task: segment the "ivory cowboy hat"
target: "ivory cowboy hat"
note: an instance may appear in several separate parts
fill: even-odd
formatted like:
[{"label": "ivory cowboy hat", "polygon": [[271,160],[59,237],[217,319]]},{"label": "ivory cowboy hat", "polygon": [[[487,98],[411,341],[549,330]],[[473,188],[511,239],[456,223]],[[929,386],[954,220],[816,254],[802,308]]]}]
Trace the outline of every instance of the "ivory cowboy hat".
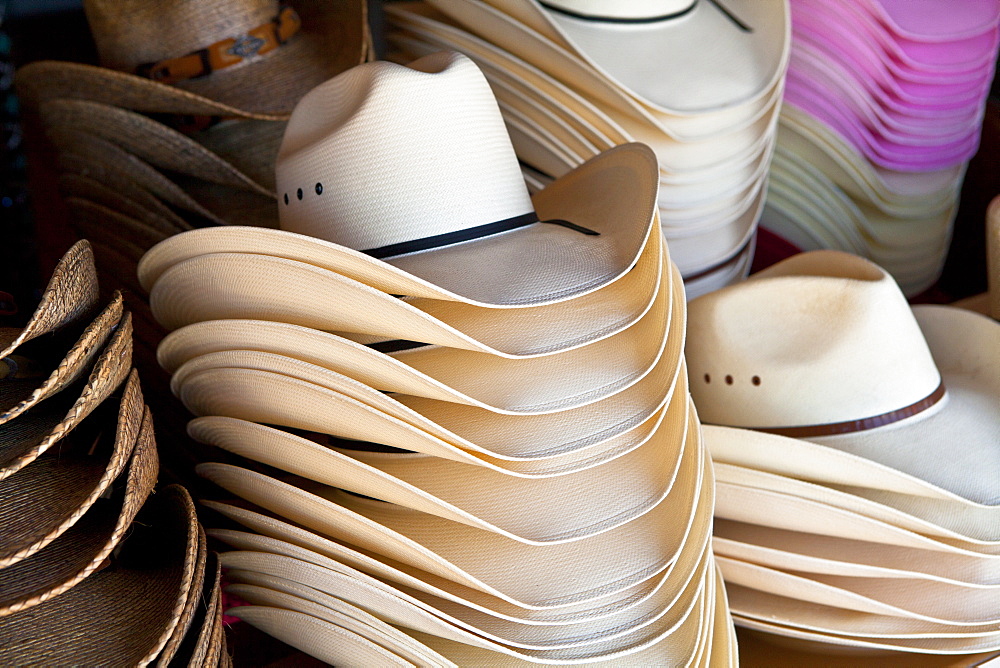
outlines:
[{"label": "ivory cowboy hat", "polygon": [[1000,414],[995,410],[1000,391],[1000,324],[977,314],[948,307],[910,307],[892,279],[879,267],[858,257],[831,251],[797,255],[756,275],[754,279],[693,301],[689,306],[689,334],[686,352],[692,375],[692,393],[704,421],[767,431],[809,440],[864,457],[915,476],[978,504],[1000,504],[1000,489],[994,474],[1000,464]]},{"label": "ivory cowboy hat", "polygon": [[7,375],[9,367],[5,359],[24,343],[42,335],[55,331],[90,314],[98,304],[98,284],[92,248],[85,239],[74,244],[60,259],[42,295],[41,301],[24,327],[19,329],[0,328],[0,368]]},{"label": "ivory cowboy hat", "polygon": [[[392,586],[415,598],[443,609],[451,604],[458,604],[454,609],[482,613],[498,620],[531,625],[557,625],[605,619],[644,605],[664,589],[673,586],[673,568],[638,584],[589,604],[562,607],[554,610],[525,608],[459,583],[401,563],[385,555],[364,552],[347,545],[333,541],[311,531],[254,511],[228,504],[206,501],[205,505],[252,530],[257,534],[233,531],[212,530],[212,534],[239,548],[287,556],[351,576],[358,572],[366,574],[378,581]],[[686,558],[704,553],[711,533],[711,522],[693,522],[683,540],[689,549],[681,554]]]},{"label": "ivory cowboy hat", "polygon": [[[661,501],[674,483],[683,457],[695,457],[693,450],[702,446],[691,423],[695,416],[679,402],[681,408],[663,422],[649,442],[627,454],[596,467],[538,480],[528,480],[427,455],[372,453],[335,449],[268,427],[226,418],[204,418],[188,427],[200,441],[214,443],[227,450],[319,482],[469,524],[531,544],[568,541],[603,531],[638,517]],[[593,490],[600,487],[602,476],[612,476],[620,487],[603,499],[592,499]],[[495,498],[511,498],[510,502],[498,507]],[[585,508],[587,512],[571,513],[567,508]]]},{"label": "ivory cowboy hat", "polygon": [[[279,257],[284,246],[304,246],[342,274],[389,293],[456,301],[494,308],[550,304],[586,295],[623,277],[637,263],[653,232],[657,190],[657,162],[646,146],[628,145],[607,151],[550,185],[531,201],[493,95],[477,66],[459,54],[440,52],[405,67],[386,62],[370,63],[350,70],[311,91],[293,111],[276,164],[281,232],[240,229],[232,233],[254,240]],[[179,235],[154,248],[139,270],[142,284],[151,287],[159,274],[190,255],[191,250],[173,251],[174,244],[192,244]],[[196,247],[199,254],[215,249]]]},{"label": "ivory cowboy hat", "polygon": [[[252,471],[222,464],[200,464],[198,473],[238,496],[337,540],[354,545],[498,597],[523,608],[552,609],[594,602],[647,580],[669,568],[684,550],[682,539],[691,525],[707,520],[713,495],[710,462],[699,456],[698,473],[684,483],[675,484],[670,495],[653,510],[625,525],[584,539],[545,546],[527,545],[489,532],[380,501],[367,500],[345,493],[336,494],[334,502]],[[612,560],[599,557],[615,546],[629,546]],[[519,564],[513,572],[510,564]]]},{"label": "ivory cowboy hat", "polygon": [[369,45],[365,2],[353,0],[331,3],[314,0],[280,3],[276,0],[229,0],[209,6],[172,0],[153,7],[140,1],[89,0],[83,4],[102,66],[46,61],[29,64],[17,72],[20,95],[36,100],[55,98],[87,99],[137,111],[274,120],[285,118],[302,95],[325,80],[365,60]]}]

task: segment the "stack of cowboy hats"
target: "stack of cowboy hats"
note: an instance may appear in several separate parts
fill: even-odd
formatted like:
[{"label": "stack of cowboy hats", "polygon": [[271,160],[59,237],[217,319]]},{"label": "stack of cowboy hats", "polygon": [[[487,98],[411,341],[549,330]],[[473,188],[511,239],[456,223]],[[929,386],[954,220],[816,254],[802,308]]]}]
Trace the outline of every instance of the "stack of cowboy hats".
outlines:
[{"label": "stack of cowboy hats", "polygon": [[43,665],[169,662],[215,654],[215,662],[192,665],[216,665],[224,645],[218,608],[210,610],[200,603],[218,587],[218,564],[213,561],[214,577],[205,579],[207,554],[190,498],[182,488],[170,488],[146,504],[157,478],[158,460],[151,418],[131,362],[131,320],[118,294],[99,310],[97,280],[90,244],[81,240],[59,262],[39,305],[23,329],[0,331],[0,493],[0,661],[5,665]]},{"label": "stack of cowboy hats", "polygon": [[753,276],[750,280],[691,302],[687,351],[693,396],[705,423],[704,435],[716,465],[718,484],[714,541],[737,625],[833,650],[848,647],[932,654],[968,654],[1000,649],[1000,412],[1000,324],[979,314],[947,306],[910,306],[890,275],[869,260],[835,251],[817,251],[798,255]]},{"label": "stack of cowboy hats", "polygon": [[664,234],[692,297],[741,279],[750,271],[754,233],[761,213],[789,53],[790,25],[787,0],[695,1],[596,3],[579,0],[486,0],[429,0],[425,3],[394,3],[386,7],[395,59],[403,61],[444,48],[462,52],[481,66],[496,94],[519,159],[526,164],[529,185],[537,189],[612,146],[637,140],[650,145],[659,159],[659,210]]},{"label": "stack of cowboy hats", "polygon": [[238,550],[221,556],[239,596],[251,604],[229,612],[326,661],[367,665],[592,662],[618,657],[653,664],[734,664],[733,629],[709,542],[714,486],[682,359],[686,306],[680,275],[667,254],[656,215],[657,165],[653,153],[637,143],[611,148],[530,197],[495,99],[476,64],[458,53],[442,51],[404,66],[382,61],[358,66],[304,96],[290,119],[276,166],[282,230],[233,227],[187,232],[155,246],[139,266],[156,318],[172,331],[158,350],[176,393],[197,416],[188,427],[194,438],[269,466],[265,473],[215,462],[198,466],[199,473],[259,509],[215,502],[209,505],[253,531],[211,531]]},{"label": "stack of cowboy hats", "polygon": [[1000,4],[992,0],[963,0],[915,5],[901,0],[851,0],[836,4],[819,0],[792,0],[792,54],[763,224],[805,249],[833,248],[867,256],[891,272],[907,295],[915,295],[933,285],[942,270],[966,165],[976,151],[1000,41]]},{"label": "stack of cowboy hats", "polygon": [[281,5],[275,0],[230,0],[210,3],[86,0],[83,4],[102,66],[40,60],[18,70],[18,89],[30,116],[38,121],[57,151],[60,186],[78,231],[93,241],[100,265],[128,288],[141,253],[165,237],[195,227],[234,223],[277,226],[272,166],[288,113],[300,97],[313,86],[368,57],[369,42],[363,2],[330,3],[307,0]]}]

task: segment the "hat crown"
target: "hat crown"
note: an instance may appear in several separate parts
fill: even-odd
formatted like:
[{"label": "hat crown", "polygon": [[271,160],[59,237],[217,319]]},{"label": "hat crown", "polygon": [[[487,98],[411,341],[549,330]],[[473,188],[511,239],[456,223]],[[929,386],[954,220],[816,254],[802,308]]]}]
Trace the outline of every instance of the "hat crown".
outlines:
[{"label": "hat crown", "polygon": [[101,62],[104,66],[122,71],[133,72],[141,65],[183,56],[207,47],[222,40],[241,37],[251,30],[274,20],[281,9],[277,0],[214,0],[210,3],[199,0],[168,0],[164,2],[150,2],[146,0],[84,0],[84,8]]},{"label": "hat crown", "polygon": [[699,0],[540,0],[544,6],[580,16],[598,19],[645,20],[665,19],[684,13],[693,7]]},{"label": "hat crown", "polygon": [[292,112],[279,152],[276,171],[281,229],[329,240],[356,250],[371,250],[459,231],[532,214],[533,207],[500,111],[484,76],[470,60],[459,54],[441,51],[404,66],[382,61],[360,65],[322,84],[305,96]]},{"label": "hat crown", "polygon": [[689,306],[689,329],[686,352],[692,379],[692,393],[704,422],[752,428],[812,427],[861,420],[902,410],[933,395],[942,379],[907,301],[892,278],[878,266],[862,258],[833,250],[799,254],[752,277],[749,281],[694,299]]}]

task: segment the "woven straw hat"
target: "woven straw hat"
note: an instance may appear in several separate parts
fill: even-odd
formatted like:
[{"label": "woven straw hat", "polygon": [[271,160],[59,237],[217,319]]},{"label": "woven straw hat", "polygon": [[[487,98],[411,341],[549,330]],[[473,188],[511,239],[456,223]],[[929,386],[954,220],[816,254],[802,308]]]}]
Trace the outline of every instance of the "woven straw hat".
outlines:
[{"label": "woven straw hat", "polygon": [[[7,529],[0,547],[0,568],[8,566],[35,553],[72,526],[100,497],[124,469],[132,455],[143,414],[144,406],[134,370],[126,382],[120,406],[115,406],[109,401],[90,415],[63,439],[57,452],[48,452],[17,474],[0,482],[0,519]],[[94,447],[94,455],[80,455],[81,443]],[[29,512],[29,508],[44,508],[45,514]],[[116,424],[118,428],[110,429],[109,424]]]},{"label": "woven straw hat", "polygon": [[[366,501],[341,492],[334,503],[292,486],[243,469],[221,464],[202,464],[197,471],[234,494],[321,533],[499,597],[521,607],[549,609],[595,601],[655,576],[673,564],[681,550],[681,540],[693,522],[707,521],[710,511],[705,504],[711,496],[709,473],[705,482],[706,461],[699,455],[693,474],[680,475],[667,498],[646,514],[616,529],[567,543],[542,546],[525,545],[505,537],[379,501]],[[630,545],[628,552],[615,562],[594,558],[614,545]],[[508,569],[511,563],[519,564],[516,574]],[[576,570],[574,577],[564,575]]]},{"label": "woven straw hat", "polygon": [[[105,170],[98,176],[89,172],[88,166],[79,165],[83,171],[67,171],[60,174],[58,178],[59,188],[64,197],[92,202],[132,219],[139,220],[152,229],[167,235],[175,234],[193,228],[188,222],[146,189],[141,187],[130,179],[121,179],[121,172],[117,173]],[[102,183],[101,178],[107,179]]]},{"label": "woven straw hat", "polygon": [[193,596],[196,606],[189,628],[176,652],[174,659],[178,665],[216,665],[207,658],[211,648],[217,654],[219,650],[215,636],[216,626],[221,626],[221,566],[215,552],[208,552],[204,580],[201,591]]},{"label": "woven straw hat", "polygon": [[273,197],[273,191],[262,185],[227,161],[184,134],[135,112],[90,101],[59,98],[50,100],[38,105],[43,129],[54,127],[91,134],[114,144],[160,169],[175,171],[216,183]]},{"label": "woven straw hat", "polygon": [[139,515],[112,566],[87,578],[71,589],[31,608],[5,618],[0,626],[0,661],[6,663],[59,665],[69,663],[100,665],[115,661],[144,665],[156,659],[166,645],[179,621],[190,591],[199,555],[198,525],[192,501],[183,487],[171,486],[159,492]]},{"label": "woven straw hat", "polygon": [[[69,500],[58,503],[52,500],[54,490],[39,489],[40,498],[45,498],[46,490],[54,509],[52,515],[62,512],[62,516],[46,518],[46,526],[39,527],[34,544],[15,556],[31,555],[0,570],[3,595],[0,601],[0,616],[17,614],[63,593],[101,569],[114,550],[125,537],[141,507],[153,490],[158,472],[158,461],[151,419],[140,403],[138,407],[140,424],[126,426],[136,438],[125,446],[124,458],[116,450],[114,460],[95,484],[96,473],[90,472],[91,480],[79,483],[77,489],[63,490]],[[72,456],[68,462],[53,464],[54,456],[34,463],[41,468],[36,477],[46,473],[64,474],[59,481],[83,470],[79,456]],[[33,480],[33,465],[9,481],[16,483],[23,474],[26,485]],[[138,380],[133,372],[133,389],[129,390],[131,403],[138,393]],[[102,486],[107,498],[91,499],[95,489]],[[108,480],[114,474],[113,465],[120,469],[118,477]],[[66,508],[74,499],[79,507]]]},{"label": "woven straw hat", "polygon": [[[1000,493],[993,472],[1000,463],[995,445],[1000,439],[1000,419],[994,408],[1000,393],[1000,325],[977,314],[947,307],[910,307],[886,272],[866,260],[836,252],[816,252],[796,256],[757,275],[755,279],[691,302],[687,353],[693,376],[692,393],[706,422],[753,428],[806,439],[868,458],[918,477],[974,502],[993,505],[1000,501]],[[956,442],[963,447],[942,449],[940,444]],[[822,395],[807,389],[825,387]]]},{"label": "woven straw hat", "polygon": [[[10,421],[40,402],[64,389],[89,370],[94,360],[103,349],[114,328],[118,325],[123,313],[121,294],[116,293],[109,304],[85,329],[69,350],[61,350],[52,356],[27,357],[24,352],[30,345],[26,346],[16,358],[8,358],[7,367],[11,372],[0,387],[0,425]],[[28,362],[28,366],[39,369],[38,373],[29,372],[22,374],[19,369],[11,369],[11,364],[15,361]],[[39,383],[37,378],[50,369],[50,373]]]},{"label": "woven straw hat", "polygon": [[365,60],[370,48],[365,2],[354,1],[331,3],[303,0],[287,6],[274,0],[234,0],[210,6],[179,2],[158,5],[155,10],[141,2],[120,3],[107,0],[88,0],[84,6],[103,67],[48,61],[33,63],[18,71],[19,92],[31,101],[58,98],[86,99],[138,111],[239,118],[282,119],[305,92],[334,75]]},{"label": "woven straw hat", "polygon": [[[572,350],[529,359],[505,359],[486,353],[441,348],[419,349],[397,354],[402,368],[409,359],[427,369],[459,370],[455,377],[458,385],[469,387],[476,393],[475,388],[492,385],[496,394],[491,403],[454,396],[458,392],[437,392],[437,398],[479,407],[499,414],[522,415],[551,413],[594,403],[626,389],[648,375],[663,356],[675,358],[674,345],[679,353],[682,335],[675,325],[671,327],[672,313],[681,309],[670,301],[682,299],[681,295],[663,295],[664,290],[649,311],[634,324],[614,335]],[[377,388],[356,378],[351,364],[327,363],[321,357],[314,363],[302,359],[303,353],[278,354],[261,351],[258,345],[209,353],[191,359],[175,371],[171,383],[174,394],[182,395],[188,378],[212,368],[238,368],[277,372],[334,389],[404,419],[406,415],[375,396]],[[666,331],[675,336],[663,336]]]},{"label": "woven straw hat", "polygon": [[22,344],[34,338],[58,329],[91,313],[98,303],[98,284],[92,250],[88,241],[82,240],[72,246],[60,259],[42,295],[41,301],[24,327],[20,330],[0,329],[0,365],[6,364],[3,360],[14,352]]},{"label": "woven straw hat", "polygon": [[132,330],[130,314],[126,312],[95,363],[86,382],[79,394],[62,392],[23,414],[17,419],[0,426],[0,480],[11,476],[33,461],[58,442],[108,397],[125,379],[131,366]]},{"label": "woven straw hat", "polygon": [[[196,322],[220,319],[259,319],[293,324],[315,329],[370,335],[366,337],[350,336],[366,343],[390,338],[489,353],[510,358],[543,356],[597,342],[633,324],[651,302],[652,293],[608,303],[605,297],[624,297],[621,286],[611,285],[573,300],[527,309],[484,309],[477,305],[420,298],[405,301],[314,264],[261,254],[216,253],[189,258],[166,271],[150,292],[150,308],[159,323],[170,330]],[[626,281],[649,286],[649,273],[660,271],[652,259]],[[342,306],[337,309],[315,309],[316,300]],[[681,290],[679,277],[670,277],[670,291]]]},{"label": "woven straw hat", "polygon": [[[404,67],[382,61],[358,67],[313,90],[296,108],[284,137],[277,168],[282,229],[334,243],[293,237],[286,243],[308,245],[330,258],[323,263],[388,293],[439,298],[492,307],[531,306],[568,300],[602,288],[623,277],[638,260],[653,229],[656,189],[656,161],[646,148],[630,145],[607,151],[556,182],[530,200],[494,97],[478,69],[461,55],[441,53]],[[357,144],[366,146],[364,165],[353,162]],[[272,254],[282,256],[281,238],[268,243]],[[333,118],[326,109],[335,101],[345,113]],[[145,270],[144,284],[166,267]],[[533,270],[513,273],[505,268],[514,263]],[[338,153],[343,159],[332,163],[321,156]],[[406,173],[407,188],[399,188],[398,177]],[[424,127],[418,134],[411,130],[417,121]],[[342,100],[345,94],[354,97],[350,105]],[[473,285],[469,276],[481,276]],[[447,155],[447,162],[432,158]],[[401,155],[411,162],[402,166]]]},{"label": "woven straw hat", "polygon": [[[694,457],[693,448],[702,447],[689,409],[679,400],[646,444],[601,466],[538,480],[520,478],[427,455],[370,453],[332,449],[282,431],[252,423],[224,418],[200,418],[188,427],[198,440],[215,444],[227,450],[319,482],[402,505],[498,533],[531,544],[568,541],[613,528],[650,510],[671,490],[682,457]],[[599,500],[589,498],[604,476],[613,476],[621,488]],[[587,513],[567,514],[562,502],[573,508],[587,507]],[[502,496],[512,500],[499,508],[494,501]],[[322,487],[309,488],[324,495]],[[548,501],[559,498],[558,507]]]}]

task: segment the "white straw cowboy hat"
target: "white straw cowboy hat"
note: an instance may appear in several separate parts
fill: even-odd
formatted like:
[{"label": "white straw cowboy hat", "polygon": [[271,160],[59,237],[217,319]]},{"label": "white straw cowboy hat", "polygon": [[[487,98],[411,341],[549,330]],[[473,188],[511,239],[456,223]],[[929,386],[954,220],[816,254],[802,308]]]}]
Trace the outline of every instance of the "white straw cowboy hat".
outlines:
[{"label": "white straw cowboy hat", "polygon": [[[611,614],[570,621],[526,623],[502,618],[370,577],[341,563],[289,543],[241,531],[214,530],[211,536],[245,552],[225,553],[222,558],[229,565],[240,563],[238,581],[252,581],[263,575],[291,584],[303,585],[328,593],[391,619],[397,625],[437,632],[488,647],[500,644],[531,650],[540,650],[576,647],[582,648],[642,631],[643,626],[659,622],[693,582],[697,583],[710,561],[710,551],[694,549],[685,552],[672,571],[673,579],[640,603],[626,605]],[[362,593],[364,589],[375,590],[369,600]],[[280,590],[289,591],[288,585],[279,584]],[[477,640],[471,633],[483,636]]]},{"label": "white straw cowboy hat", "polygon": [[[1000,463],[995,445],[1000,439],[1000,414],[994,409],[1000,394],[1000,324],[976,314],[947,307],[910,307],[891,278],[875,264],[850,255],[829,251],[798,255],[761,273],[744,285],[731,287],[691,302],[687,350],[693,395],[705,422],[750,428],[811,440],[897,468],[975,502],[993,505],[1000,501],[1000,490],[993,472]],[[943,443],[961,443],[961,447],[941,448]]]},{"label": "white straw cowboy hat", "polygon": [[[421,342],[515,358],[544,356],[597,342],[635,323],[653,301],[653,292],[662,293],[648,278],[667,269],[658,267],[650,257],[624,279],[576,299],[537,307],[499,310],[466,303],[426,298],[402,299],[311,263],[254,253],[216,253],[191,257],[166,271],[150,292],[150,307],[158,322],[169,330],[201,321],[221,319],[263,319],[341,333],[366,343],[389,339]],[[651,290],[645,295],[628,295],[626,288],[636,284]],[[669,287],[673,293],[681,289],[679,276],[671,276]],[[315,309],[316,300],[341,306],[336,309]],[[662,242],[653,239],[652,247]]]},{"label": "white straw cowboy hat", "polygon": [[[20,614],[79,585],[102,567],[128,533],[138,512],[153,491],[159,468],[151,418],[146,408],[130,453],[126,453],[126,461],[118,463],[124,467],[110,489],[105,487],[106,499],[97,499],[92,507],[80,507],[58,527],[53,527],[50,535],[73,520],[73,524],[38,552],[0,570],[0,583],[3,587],[3,595],[0,599],[0,616]],[[68,479],[73,472],[69,465],[62,470],[44,461],[45,472],[63,475],[59,479]],[[64,493],[79,495],[80,490],[64,490]],[[33,466],[20,473],[29,473]],[[111,472],[104,470],[106,478]]]},{"label": "white straw cowboy hat", "polygon": [[193,504],[187,492],[178,486],[170,486],[161,491],[144,507],[115,560],[115,567],[87,578],[68,591],[20,613],[5,618],[0,626],[0,661],[6,664],[33,664],[60,665],[77,662],[96,665],[118,662],[146,665],[156,660],[168,643],[179,621],[191,590],[199,554],[199,529]]},{"label": "white straw cowboy hat", "polygon": [[85,239],[74,244],[60,259],[42,295],[40,302],[23,329],[0,329],[0,364],[22,344],[44,334],[54,331],[91,313],[98,304],[98,284],[92,248]]},{"label": "white straw cowboy hat", "polygon": [[[790,24],[787,2],[734,2],[722,3],[693,0],[638,2],[615,6],[565,0],[543,4],[529,0],[495,1],[485,5],[462,0],[435,0],[429,4],[488,40],[551,72],[555,66],[564,69],[560,78],[592,93],[598,79],[607,87],[616,88],[660,120],[662,128],[676,132],[680,140],[689,140],[737,125],[766,105],[779,82],[789,56]],[[721,52],[705,54],[706,43]]]},{"label": "white straw cowboy hat", "polygon": [[[702,521],[712,498],[710,466],[706,461],[697,465],[704,468],[691,480],[676,484],[667,499],[646,514],[618,528],[577,541],[544,546],[531,546],[454,522],[389,504],[340,493],[335,503],[279,481],[240,468],[221,464],[199,464],[198,472],[230,492],[321,533],[499,597],[522,607],[549,609],[595,601],[646,580],[666,570],[684,549],[679,541],[692,523]],[[614,560],[596,558],[612,545],[630,547]],[[586,578],[559,575],[579,568],[586,573]],[[514,573],[508,565],[520,564]]]},{"label": "white straw cowboy hat", "polygon": [[[689,424],[692,417],[681,405],[663,423],[649,442],[627,454],[596,467],[549,478],[530,480],[426,455],[373,453],[335,449],[268,427],[226,418],[202,418],[188,427],[198,440],[220,446],[224,449],[319,482],[476,526],[531,544],[571,540],[612,528],[650,510],[671,489],[682,457],[695,457],[693,450],[701,446],[696,429]],[[602,500],[588,499],[603,476],[612,476],[622,487]],[[588,510],[584,513],[567,513],[563,504]],[[506,496],[513,500],[499,508],[493,499]]]},{"label": "white straw cowboy hat", "polygon": [[[277,163],[280,221],[292,244],[310,243],[344,274],[390,293],[453,300],[490,307],[532,306],[568,300],[592,292],[623,277],[639,258],[653,230],[657,163],[646,147],[631,145],[609,150],[548,187],[530,200],[496,102],[483,76],[469,60],[457,54],[440,53],[405,66],[382,62],[363,65],[327,82],[303,98],[290,119]],[[151,285],[162,271],[188,254],[172,255],[169,241],[158,252],[168,260],[148,261],[141,270],[143,285]],[[272,254],[281,255],[282,240],[269,241]],[[332,116],[328,107],[335,102],[344,113]],[[335,162],[325,158],[333,152],[342,156]]]},{"label": "white straw cowboy hat", "polygon": [[[350,575],[360,572],[408,592],[412,596],[442,607],[447,602],[506,621],[527,624],[554,625],[606,618],[642,605],[670,584],[673,569],[593,603],[554,609],[534,609],[526,608],[451,580],[398,562],[385,555],[370,554],[324,537],[312,531],[248,509],[224,503],[205,501],[205,505],[252,530],[257,534],[231,531],[225,533],[226,542],[235,545],[238,536],[240,548],[288,556]],[[690,550],[683,553],[686,558],[705,550],[711,531],[711,522],[694,522],[683,540]],[[221,535],[221,530],[213,530],[212,535]]]},{"label": "white straw cowboy hat", "polygon": [[[617,334],[575,349],[528,359],[507,359],[485,353],[441,347],[420,347],[396,354],[399,361],[393,375],[404,375],[429,385],[430,377],[413,378],[415,372],[405,365],[409,362],[454,379],[456,384],[493,401],[484,402],[436,383],[438,392],[423,391],[417,394],[480,407],[493,412],[510,415],[551,413],[590,404],[627,389],[651,372],[661,357],[676,358],[672,348],[680,350],[682,333],[672,321],[681,308],[681,294],[665,295],[665,285],[651,309],[639,320]],[[328,386],[374,406],[386,404],[372,392],[386,389],[385,383],[367,383],[353,370],[359,366],[363,377],[371,374],[364,367],[379,360],[359,355],[364,346],[355,345],[354,360],[333,350],[320,348],[310,355],[308,348],[300,352],[286,348],[275,353],[267,352],[268,348],[282,343],[255,345],[224,349],[192,358],[175,370],[171,382],[173,393],[180,395],[188,378],[204,370],[214,368],[245,368],[277,372]],[[289,330],[266,328],[260,333],[277,334],[278,339],[286,339],[285,346],[292,344]],[[495,388],[489,395],[487,385]]]},{"label": "white straw cowboy hat", "polygon": [[402,396],[376,407],[324,385],[270,371],[233,368],[209,369],[191,377],[182,389],[181,399],[195,415],[218,415],[329,434],[343,438],[368,441],[533,477],[591,466],[627,452],[649,440],[663,414],[663,407],[687,389],[687,378],[684,366],[662,361],[653,372],[628,389],[594,404],[555,413],[532,415],[499,415],[476,407],[419,398]]},{"label": "white straw cowboy hat", "polygon": [[305,0],[285,4],[274,0],[228,0],[210,7],[177,1],[159,3],[155,9],[136,1],[89,0],[83,4],[102,66],[46,61],[29,64],[17,73],[20,94],[36,101],[55,97],[87,99],[137,111],[231,118],[283,119],[302,95],[330,77],[365,60],[369,41],[365,3],[352,0],[334,3]]}]

